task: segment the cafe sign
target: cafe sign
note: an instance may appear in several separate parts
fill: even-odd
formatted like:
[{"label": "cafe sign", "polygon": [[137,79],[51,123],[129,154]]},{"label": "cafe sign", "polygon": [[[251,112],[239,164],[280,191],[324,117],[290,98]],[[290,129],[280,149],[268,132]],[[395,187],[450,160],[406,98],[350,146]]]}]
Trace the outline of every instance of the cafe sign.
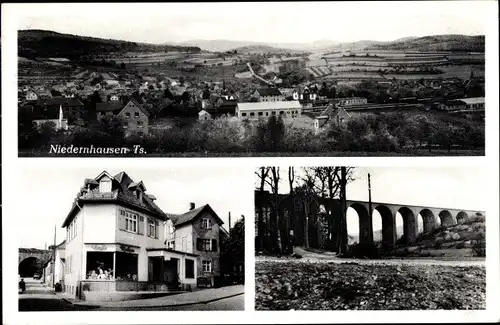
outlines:
[{"label": "cafe sign", "polygon": [[105,251],[107,250],[107,246],[105,245],[90,245],[90,247],[92,250],[99,251]]}]

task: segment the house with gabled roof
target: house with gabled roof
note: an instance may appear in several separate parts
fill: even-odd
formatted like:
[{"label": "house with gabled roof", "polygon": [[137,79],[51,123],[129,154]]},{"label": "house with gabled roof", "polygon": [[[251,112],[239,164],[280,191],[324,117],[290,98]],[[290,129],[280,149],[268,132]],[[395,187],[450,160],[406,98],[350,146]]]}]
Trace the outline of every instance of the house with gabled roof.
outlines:
[{"label": "house with gabled roof", "polygon": [[279,101],[283,101],[285,96],[282,94],[278,88],[274,88],[270,87],[268,88],[264,88],[256,89],[251,95],[251,97],[255,98],[259,102],[268,102]]},{"label": "house with gabled roof", "polygon": [[322,113],[315,117],[314,124],[316,132],[319,132],[321,128],[325,125],[330,121],[331,121],[337,125],[341,125],[347,123],[351,117],[349,113],[341,106],[336,106],[332,104],[325,109]]},{"label": "house with gabled roof", "polygon": [[194,203],[190,203],[190,210],[182,214],[167,214],[169,220],[166,223],[166,246],[176,250],[189,252],[197,255],[197,275],[200,280],[204,280],[213,286],[216,278],[220,275],[220,229],[223,223],[221,219],[213,209],[207,204],[200,207],[196,208]]},{"label": "house with gabled roof", "polygon": [[[97,177],[85,179],[62,225],[66,230],[65,249],[64,284],[63,289],[67,294],[86,300],[107,300],[112,293],[116,297],[130,297],[131,293],[141,291],[168,292],[181,289],[186,290],[197,284],[199,251],[216,260],[218,249],[217,237],[213,237],[211,233],[218,230],[218,226],[222,222],[208,205],[181,215],[168,215],[155,203],[156,197],[148,192],[143,181],[134,181],[125,171],[114,175],[103,170]],[[179,245],[172,247],[166,246],[167,238],[166,223],[174,219],[179,232]],[[200,242],[200,246],[190,247],[182,239],[186,229],[196,229],[196,238],[211,239],[209,245]],[[209,218],[211,222],[203,221],[205,228],[199,224],[191,228],[187,225]],[[203,269],[208,270],[208,264],[204,261]],[[203,250],[208,247],[209,253]]]},{"label": "house with gabled roof", "polygon": [[102,103],[96,103],[96,113],[98,119],[107,116],[116,116],[121,120],[123,128],[125,132],[125,137],[134,134],[141,136],[148,134],[150,112],[146,109],[144,104],[140,104],[135,100],[131,98],[125,106],[120,102],[113,101]]}]

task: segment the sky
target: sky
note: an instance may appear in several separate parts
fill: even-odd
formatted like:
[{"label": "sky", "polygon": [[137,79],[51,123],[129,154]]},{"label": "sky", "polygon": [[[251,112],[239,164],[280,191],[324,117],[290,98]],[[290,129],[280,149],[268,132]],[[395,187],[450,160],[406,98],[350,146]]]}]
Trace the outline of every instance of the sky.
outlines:
[{"label": "sky", "polygon": [[306,43],[322,40],[331,40],[343,42],[367,40],[389,41],[404,37],[446,34],[457,34],[476,35],[485,33],[484,18],[491,10],[491,1],[465,1],[363,2],[354,1],[350,2],[284,2],[206,3],[104,3],[10,4],[5,7],[16,15],[19,29],[44,29],[80,35],[152,43],[179,42],[196,39],[222,39],[265,42],[291,42]]},{"label": "sky", "polygon": [[[189,210],[190,202],[194,202],[197,207],[208,203],[224,222],[224,227],[228,230],[228,213],[231,212],[231,222],[232,226],[243,215],[253,214],[252,189],[247,186],[235,185],[234,179],[241,179],[241,170],[233,168],[212,167],[208,170],[204,168],[129,168],[123,169],[135,181],[142,180],[149,194],[155,195],[157,199],[155,203],[166,213],[183,213]],[[58,168],[39,167],[23,168],[17,177],[17,184],[23,194],[21,200],[26,203],[18,210],[18,218],[27,221],[21,237],[19,247],[32,248],[42,248],[53,244],[55,226],[57,233],[56,242],[60,244],[67,234],[61,226],[71,207],[73,201],[84,182],[85,178],[96,178],[104,169],[114,176],[123,170],[116,168],[73,168],[68,163],[68,167]]]},{"label": "sky", "polygon": [[[372,202],[391,203],[470,210],[477,210],[484,211],[487,198],[482,190],[486,181],[486,174],[481,168],[461,167],[420,167],[416,168],[398,167],[355,167],[353,175],[355,179],[346,186],[346,195],[348,200],[368,201],[368,172],[371,178]],[[358,216],[353,209],[349,208],[347,213],[348,233],[352,235],[359,233]],[[289,189],[287,171],[288,167],[280,167],[281,181],[281,193],[288,193]],[[378,212],[374,210],[373,227],[374,231],[381,229],[381,218]],[[301,167],[295,167],[297,180],[304,174]],[[396,226],[402,226],[402,217],[396,216]]]}]

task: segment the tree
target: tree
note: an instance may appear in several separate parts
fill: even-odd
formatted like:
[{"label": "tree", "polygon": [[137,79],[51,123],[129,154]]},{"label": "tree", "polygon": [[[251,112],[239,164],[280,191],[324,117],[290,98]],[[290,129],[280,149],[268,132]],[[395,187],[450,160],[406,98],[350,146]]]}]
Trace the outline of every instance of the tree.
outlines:
[{"label": "tree", "polygon": [[271,174],[266,178],[266,182],[270,187],[274,196],[274,210],[272,223],[272,227],[271,227],[275,243],[274,242],[276,252],[279,257],[281,256],[282,248],[281,242],[280,225],[279,204],[280,206],[279,193],[280,171],[279,167],[269,167]]},{"label": "tree", "polygon": [[121,70],[122,69],[126,69],[126,66],[124,62],[123,61],[120,65]]},{"label": "tree", "polygon": [[348,249],[347,232],[346,211],[347,213],[346,198],[347,171],[347,167],[341,167],[340,192],[340,216],[337,229],[338,236],[337,237],[337,243],[336,247],[339,255],[343,255],[347,253]]},{"label": "tree", "polygon": [[225,268],[227,273],[234,272],[233,266],[239,267],[237,266],[244,264],[245,246],[245,219],[243,214],[240,219],[235,223],[233,228],[229,230],[229,236],[221,241],[221,248],[220,257],[221,263]]},{"label": "tree", "polygon": [[[258,245],[257,249],[263,249],[264,247],[264,243],[263,238],[265,230],[264,228],[263,211],[262,207],[259,207],[258,216]],[[263,193],[265,186],[266,182],[270,169],[269,167],[260,167],[259,172],[255,172],[255,173],[260,181],[260,186],[259,184],[258,190]]]}]

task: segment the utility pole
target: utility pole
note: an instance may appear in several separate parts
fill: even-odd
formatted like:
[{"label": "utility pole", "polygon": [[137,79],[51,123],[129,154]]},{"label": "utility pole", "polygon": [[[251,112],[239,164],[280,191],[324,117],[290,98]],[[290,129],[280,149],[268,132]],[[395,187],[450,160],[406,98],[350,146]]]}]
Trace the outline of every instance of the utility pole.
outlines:
[{"label": "utility pole", "polygon": [[340,217],[338,231],[339,229],[338,242],[338,255],[342,255],[346,253],[348,249],[347,236],[346,213],[346,195],[347,173],[347,167],[341,167],[340,193],[340,205],[341,213]]},{"label": "utility pole", "polygon": [[55,263],[56,257],[55,259],[56,247],[56,225],[54,225],[54,240],[53,247],[52,270],[52,285],[54,288],[55,284]]},{"label": "utility pole", "polygon": [[229,227],[229,233],[231,229],[231,212],[228,213]]},{"label": "utility pole", "polygon": [[[372,207],[371,188],[371,180],[370,173],[368,173],[368,183],[369,201],[369,220],[370,220],[369,224],[372,225],[372,211],[373,213]],[[370,242],[373,241],[373,235],[372,226],[370,226],[369,233],[369,240]]]}]

